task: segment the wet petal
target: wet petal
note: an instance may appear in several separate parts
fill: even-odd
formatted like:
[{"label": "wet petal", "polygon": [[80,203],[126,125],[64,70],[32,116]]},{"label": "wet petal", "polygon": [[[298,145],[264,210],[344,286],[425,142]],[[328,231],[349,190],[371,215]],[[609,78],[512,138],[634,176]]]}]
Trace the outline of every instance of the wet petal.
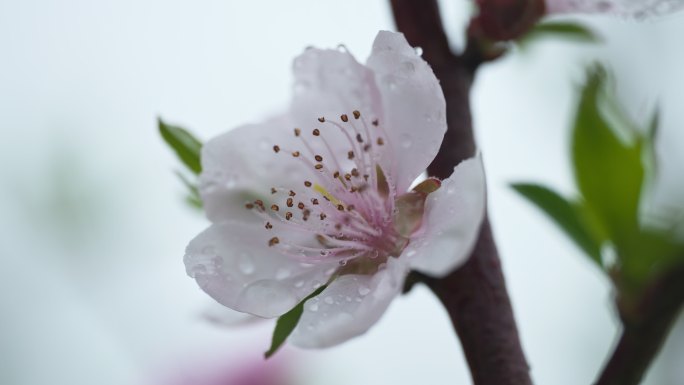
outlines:
[{"label": "wet petal", "polygon": [[624,17],[639,19],[661,16],[680,10],[684,7],[684,1],[680,0],[604,0],[600,1],[590,0],[547,0],[547,11],[550,13],[605,13],[617,15]]},{"label": "wet petal", "polygon": [[426,201],[424,222],[422,227],[404,251],[401,258],[408,257],[412,268],[435,277],[442,277],[448,274],[467,260],[478,237],[481,224],[485,214],[486,193],[484,171],[480,156],[464,161],[457,166],[451,176],[443,181],[441,188],[429,195]]},{"label": "wet petal", "polygon": [[[236,128],[211,140],[204,145],[201,158],[203,170],[200,176],[200,192],[208,218],[213,222],[229,220],[238,221],[252,221],[256,218],[250,211],[245,209],[245,204],[260,198],[270,207],[270,187],[282,187],[289,188],[294,184],[300,184],[311,173],[311,169],[284,152],[299,145],[292,132],[294,127],[288,118],[280,117],[261,124],[246,125]],[[273,149],[273,145],[279,145],[283,150],[276,154]]]},{"label": "wet petal", "polygon": [[402,289],[407,270],[405,262],[395,258],[390,258],[385,268],[373,275],[345,275],[338,278],[325,290],[319,296],[307,301],[304,306],[304,312],[297,327],[291,337],[292,343],[298,346],[308,348],[321,348],[339,344],[351,338],[365,333],[383,314],[391,302]]},{"label": "wet petal", "polygon": [[251,223],[226,222],[219,224],[215,224],[200,234],[188,245],[184,259],[188,275],[195,278],[201,288],[220,303],[235,310],[263,317],[276,317],[288,311],[314,290],[319,285],[326,282],[328,277],[337,263],[321,263],[313,265],[296,262],[278,252],[275,247],[268,247],[269,238],[276,236],[283,242],[297,238],[298,234],[288,233],[288,228],[276,225],[271,231]]},{"label": "wet petal", "polygon": [[376,83],[381,95],[383,111],[379,124],[387,133],[387,145],[389,149],[383,155],[383,164],[397,184],[398,191],[406,191],[410,185],[427,167],[437,154],[446,130],[445,100],[438,81],[429,65],[409,45],[402,34],[382,31],[376,37],[367,65],[374,71]]}]

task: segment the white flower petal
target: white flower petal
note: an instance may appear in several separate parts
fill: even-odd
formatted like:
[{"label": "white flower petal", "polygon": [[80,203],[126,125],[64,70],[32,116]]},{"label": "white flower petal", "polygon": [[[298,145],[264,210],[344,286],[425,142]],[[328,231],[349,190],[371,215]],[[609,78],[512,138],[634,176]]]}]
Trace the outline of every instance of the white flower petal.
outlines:
[{"label": "white flower petal", "polygon": [[290,187],[295,183],[300,183],[296,186],[301,188],[301,184],[312,171],[303,164],[282,151],[276,155],[272,147],[277,144],[284,149],[296,147],[297,143],[292,131],[294,127],[286,117],[280,117],[261,124],[247,125],[236,128],[207,142],[203,147],[201,157],[203,170],[200,176],[200,191],[207,216],[213,223],[227,220],[240,221],[253,221],[256,217],[253,213],[245,209],[245,203],[257,199],[263,199],[267,204],[271,187]]},{"label": "white flower petal", "polygon": [[375,39],[372,52],[367,62],[368,67],[374,71],[376,83],[381,95],[384,115],[380,117],[380,124],[387,133],[387,146],[390,150],[383,154],[383,165],[387,168],[386,173],[393,176],[399,191],[406,191],[410,185],[427,167],[437,154],[446,131],[446,108],[443,93],[438,81],[429,65],[410,47],[403,34],[381,31]]},{"label": "white flower petal", "polygon": [[547,0],[546,4],[548,13],[605,13],[617,15],[624,17],[639,19],[661,16],[680,10],[684,7],[684,1],[680,0],[604,0],[600,1],[592,0]]},{"label": "white flower petal", "polygon": [[268,247],[268,239],[277,235],[282,242],[296,238],[298,234],[288,234],[287,227],[275,225],[269,232],[260,225],[238,222],[225,222],[220,224],[215,224],[200,234],[188,245],[184,259],[188,275],[195,278],[202,289],[220,303],[235,310],[263,317],[276,317],[288,311],[327,280],[337,263],[321,263],[312,265],[296,262],[278,252],[275,247]]},{"label": "white flower petal", "polygon": [[441,187],[436,191],[428,196],[426,202],[424,223],[419,231],[402,254],[401,258],[408,257],[412,268],[435,277],[444,277],[467,260],[477,239],[485,213],[486,197],[485,177],[480,156],[463,161],[457,166],[451,176],[443,181]]},{"label": "white flower petal", "polygon": [[304,312],[296,328],[291,337],[291,342],[298,346],[306,348],[321,348],[339,344],[364,333],[377,322],[392,301],[402,289],[407,270],[406,262],[390,257],[385,268],[373,275],[344,275],[336,279],[318,296],[307,301],[304,306]]}]

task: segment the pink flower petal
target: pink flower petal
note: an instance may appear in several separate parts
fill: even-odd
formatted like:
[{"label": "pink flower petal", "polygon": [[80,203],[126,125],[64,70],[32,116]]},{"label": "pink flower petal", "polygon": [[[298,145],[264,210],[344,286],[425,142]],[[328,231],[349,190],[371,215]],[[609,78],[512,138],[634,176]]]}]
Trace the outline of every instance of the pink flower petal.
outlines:
[{"label": "pink flower petal", "polygon": [[291,149],[299,145],[292,132],[294,126],[285,116],[261,124],[247,125],[236,128],[207,142],[203,148],[201,155],[203,171],[200,176],[200,191],[207,216],[213,223],[227,220],[238,221],[253,221],[259,218],[245,208],[245,204],[269,194],[271,187],[289,187],[297,181],[301,183],[310,172],[302,163],[289,158],[286,154],[273,152],[273,146],[278,145],[284,150]]},{"label": "pink flower petal", "polygon": [[412,268],[432,276],[439,277],[445,276],[462,264],[468,259],[479,234],[480,226],[484,217],[486,200],[484,172],[481,157],[465,160],[457,166],[451,176],[443,181],[441,187],[436,191],[428,196],[425,208],[426,212],[423,225],[419,232],[402,254],[402,258],[409,257]]},{"label": "pink flower petal", "polygon": [[237,222],[226,222],[219,224],[215,224],[200,234],[188,245],[184,259],[188,275],[195,278],[201,288],[220,303],[235,310],[267,318],[279,316],[290,310],[305,297],[315,290],[315,284],[319,285],[326,282],[334,267],[338,266],[337,262],[323,263],[312,265],[297,262],[281,254],[268,245],[270,237],[278,236],[282,243],[300,237],[285,226],[274,225],[271,230],[265,230],[261,224]]},{"label": "pink flower petal", "polygon": [[631,18],[642,19],[652,17],[662,16],[679,10],[684,7],[684,1],[680,0],[600,0],[596,1],[590,0],[547,0],[547,11],[550,13],[607,13]]},{"label": "pink flower petal", "polygon": [[407,271],[407,266],[405,262],[396,258],[390,258],[385,268],[374,275],[344,275],[338,278],[325,290],[318,296],[307,301],[304,306],[304,312],[297,327],[291,337],[292,344],[306,348],[322,348],[338,344],[365,333],[383,314],[391,302],[401,291]]},{"label": "pink flower petal", "polygon": [[380,119],[380,124],[387,133],[387,145],[391,151],[386,151],[383,155],[382,163],[388,168],[386,172],[395,181],[398,191],[406,191],[410,185],[427,167],[437,154],[446,131],[445,100],[438,81],[429,65],[422,59],[408,43],[402,34],[380,31],[375,39],[372,52],[366,65],[375,72],[375,80],[381,95],[383,115]]}]

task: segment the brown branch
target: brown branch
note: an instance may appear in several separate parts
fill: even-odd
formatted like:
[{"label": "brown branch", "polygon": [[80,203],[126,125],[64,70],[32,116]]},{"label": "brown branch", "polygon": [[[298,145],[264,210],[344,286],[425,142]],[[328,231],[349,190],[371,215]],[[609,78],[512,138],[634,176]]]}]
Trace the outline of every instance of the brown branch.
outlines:
[{"label": "brown branch", "polygon": [[684,265],[666,274],[652,284],[643,296],[637,307],[634,311],[621,311],[623,324],[623,330],[619,341],[596,383],[598,385],[634,385],[639,384],[646,371],[662,346],[673,324],[676,320],[684,303]]},{"label": "brown branch", "polygon": [[[464,266],[443,279],[433,279],[425,277],[424,281],[443,303],[459,336],[475,384],[505,385],[510,384],[531,384],[528,367],[521,346],[497,251],[489,223],[485,221],[471,258]],[[447,38],[442,27],[436,0],[390,0],[398,29],[403,32],[411,45],[423,47],[423,57],[432,67],[442,86],[446,101],[448,129],[438,155],[428,169],[429,174],[442,178],[448,177],[459,162],[474,155],[476,150],[471,119],[469,96],[475,70],[482,60],[477,45],[471,42],[463,55],[454,55],[450,50]]]}]

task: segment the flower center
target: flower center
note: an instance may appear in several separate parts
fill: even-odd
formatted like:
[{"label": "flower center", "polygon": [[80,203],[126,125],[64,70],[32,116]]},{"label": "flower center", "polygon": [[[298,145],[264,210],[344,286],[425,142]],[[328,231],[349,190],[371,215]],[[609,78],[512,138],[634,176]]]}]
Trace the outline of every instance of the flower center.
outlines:
[{"label": "flower center", "polygon": [[[301,144],[301,148],[284,148],[277,144],[272,147],[276,154],[289,156],[292,161],[302,162],[309,178],[302,181],[299,188],[272,187],[268,205],[261,200],[246,203],[246,207],[263,218],[266,231],[274,232],[267,244],[289,257],[305,263],[336,260],[343,266],[354,259],[353,266],[365,271],[384,262],[390,256],[398,256],[408,242],[408,237],[396,227],[396,190],[380,165],[381,149],[385,144],[386,132],[378,119],[366,120],[357,109],[350,116],[343,114],[336,121],[324,117],[318,118],[318,123],[308,136],[299,128],[294,128],[293,134]],[[287,237],[277,234],[284,225],[288,228]]]}]

